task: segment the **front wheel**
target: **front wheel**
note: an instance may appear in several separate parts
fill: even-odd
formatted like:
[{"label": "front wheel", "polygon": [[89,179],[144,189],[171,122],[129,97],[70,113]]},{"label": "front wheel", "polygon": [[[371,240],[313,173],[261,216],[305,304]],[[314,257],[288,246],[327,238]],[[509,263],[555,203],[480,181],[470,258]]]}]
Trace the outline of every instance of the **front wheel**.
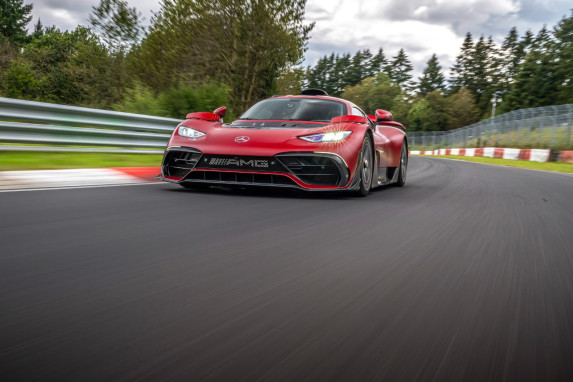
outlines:
[{"label": "front wheel", "polygon": [[359,182],[359,188],[356,192],[358,196],[367,196],[371,188],[373,175],[373,168],[374,164],[370,138],[369,135],[366,135],[363,142],[361,159],[359,170],[360,181]]},{"label": "front wheel", "polygon": [[408,153],[406,144],[404,142],[401,149],[400,164],[398,170],[399,171],[396,186],[401,187],[405,186],[407,172],[408,158]]}]

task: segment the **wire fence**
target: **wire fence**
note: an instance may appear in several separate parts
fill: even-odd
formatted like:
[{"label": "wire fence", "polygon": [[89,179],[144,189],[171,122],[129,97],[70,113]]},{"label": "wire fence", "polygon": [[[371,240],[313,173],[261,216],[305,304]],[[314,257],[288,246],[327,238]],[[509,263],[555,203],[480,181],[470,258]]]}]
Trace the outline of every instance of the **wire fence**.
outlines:
[{"label": "wire fence", "polygon": [[506,147],[525,148],[538,148],[560,150],[573,149],[573,104],[560,105],[517,110],[487,119],[465,127],[449,131],[421,132],[408,132],[409,146],[412,150],[430,150],[442,148]]}]

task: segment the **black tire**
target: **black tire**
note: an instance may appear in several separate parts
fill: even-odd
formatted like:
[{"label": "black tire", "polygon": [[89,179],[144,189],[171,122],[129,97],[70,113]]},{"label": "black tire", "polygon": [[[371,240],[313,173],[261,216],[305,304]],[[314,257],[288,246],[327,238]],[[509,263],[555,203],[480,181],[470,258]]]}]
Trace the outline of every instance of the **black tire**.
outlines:
[{"label": "black tire", "polygon": [[406,181],[407,172],[408,158],[408,152],[406,143],[404,142],[401,149],[400,164],[398,168],[398,178],[396,183],[394,184],[398,187],[402,187],[405,185]]},{"label": "black tire", "polygon": [[372,146],[370,137],[367,133],[364,139],[360,157],[361,161],[360,166],[358,170],[359,174],[359,188],[356,192],[357,196],[365,197],[369,194],[372,184],[373,177],[373,173],[374,159],[372,151]]}]

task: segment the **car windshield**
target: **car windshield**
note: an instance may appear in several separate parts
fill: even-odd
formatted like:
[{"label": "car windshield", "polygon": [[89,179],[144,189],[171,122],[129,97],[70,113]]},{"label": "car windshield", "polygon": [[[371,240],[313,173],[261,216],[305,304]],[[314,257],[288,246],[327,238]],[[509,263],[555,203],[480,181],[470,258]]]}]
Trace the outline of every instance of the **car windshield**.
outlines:
[{"label": "car windshield", "polygon": [[320,99],[300,98],[276,98],[262,101],[256,104],[246,111],[239,119],[243,120],[247,119],[256,120],[286,120],[303,121],[328,122],[333,118],[347,114],[345,104],[341,102]]}]

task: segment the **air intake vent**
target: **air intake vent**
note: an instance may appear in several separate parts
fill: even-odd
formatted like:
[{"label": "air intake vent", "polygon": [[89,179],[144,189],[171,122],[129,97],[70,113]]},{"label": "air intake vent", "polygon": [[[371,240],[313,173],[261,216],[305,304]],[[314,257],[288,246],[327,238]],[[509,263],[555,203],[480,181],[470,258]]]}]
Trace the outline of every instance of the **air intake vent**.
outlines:
[{"label": "air intake vent", "polygon": [[286,187],[298,186],[295,182],[286,176],[282,175],[272,174],[244,173],[240,172],[216,171],[208,171],[194,170],[185,180],[194,181],[198,181],[206,183],[215,184],[237,185],[246,186],[288,186]]},{"label": "air intake vent", "polygon": [[[334,159],[326,156],[314,155],[281,155],[279,158],[282,164],[286,167],[299,179],[305,183],[312,185],[319,185],[336,186],[341,184],[341,167]],[[345,183],[345,178],[342,183]]]},{"label": "air intake vent", "polygon": [[202,154],[198,151],[184,150],[179,150],[177,149],[168,151],[163,162],[163,172],[164,176],[176,177],[177,178],[182,178],[193,169],[199,160]]}]

